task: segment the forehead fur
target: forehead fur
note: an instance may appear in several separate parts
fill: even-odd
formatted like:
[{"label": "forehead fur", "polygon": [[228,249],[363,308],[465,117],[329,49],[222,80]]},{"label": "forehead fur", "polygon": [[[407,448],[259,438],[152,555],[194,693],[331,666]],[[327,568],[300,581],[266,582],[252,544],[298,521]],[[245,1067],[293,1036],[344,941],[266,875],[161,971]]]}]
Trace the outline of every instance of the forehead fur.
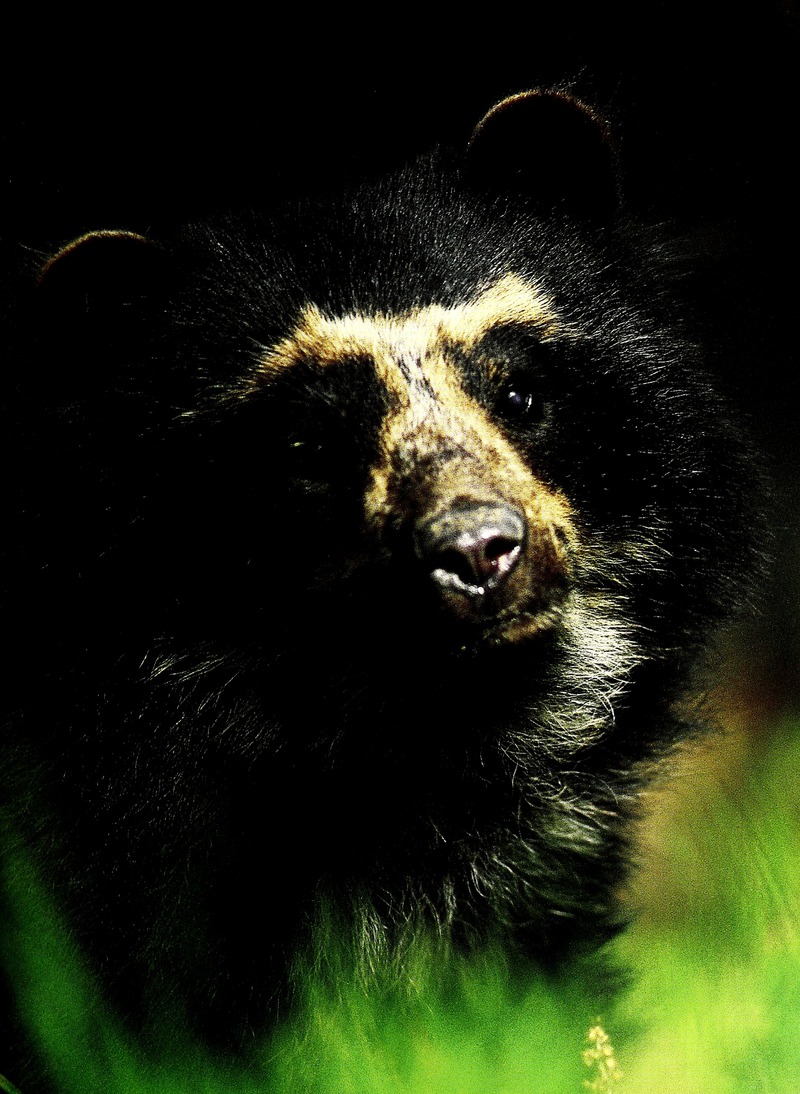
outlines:
[{"label": "forehead fur", "polygon": [[288,337],[269,350],[262,362],[262,372],[268,374],[304,359],[323,365],[360,357],[369,357],[375,364],[384,381],[391,385],[392,362],[413,357],[419,360],[433,357],[448,346],[470,349],[495,326],[512,323],[534,326],[544,338],[557,332],[556,313],[548,297],[534,285],[509,272],[469,302],[448,307],[432,305],[396,315],[377,313],[372,315],[354,314],[333,318],[326,317],[314,304],[305,309],[296,328]]}]

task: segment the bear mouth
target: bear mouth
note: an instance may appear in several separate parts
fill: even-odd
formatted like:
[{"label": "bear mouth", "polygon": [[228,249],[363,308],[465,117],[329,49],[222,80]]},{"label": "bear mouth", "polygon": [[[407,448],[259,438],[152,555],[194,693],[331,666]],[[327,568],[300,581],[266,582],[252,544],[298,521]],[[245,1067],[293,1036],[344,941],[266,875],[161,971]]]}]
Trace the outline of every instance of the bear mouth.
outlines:
[{"label": "bear mouth", "polygon": [[548,608],[515,612],[486,629],[485,640],[498,644],[536,639],[557,629],[563,615],[563,607],[559,605]]},{"label": "bear mouth", "polygon": [[463,628],[455,638],[456,653],[462,656],[477,656],[489,649],[497,650],[506,647],[534,644],[551,639],[559,631],[564,613],[564,603],[560,602],[546,607],[536,606],[508,611]]}]

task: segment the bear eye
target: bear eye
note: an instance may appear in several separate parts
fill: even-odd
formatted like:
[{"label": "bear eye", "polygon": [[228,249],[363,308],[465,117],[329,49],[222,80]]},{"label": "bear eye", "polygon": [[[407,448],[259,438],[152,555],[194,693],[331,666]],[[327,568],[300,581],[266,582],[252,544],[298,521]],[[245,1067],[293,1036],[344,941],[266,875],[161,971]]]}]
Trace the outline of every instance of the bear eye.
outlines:
[{"label": "bear eye", "polygon": [[542,400],[540,396],[532,390],[531,385],[523,379],[515,379],[506,384],[501,396],[498,409],[507,418],[519,420],[537,420],[543,417],[544,411]]},{"label": "bear eye", "polygon": [[306,439],[302,439],[292,438],[289,442],[290,451],[295,455],[299,457],[315,454],[322,451],[322,444],[318,441],[310,441]]},{"label": "bear eye", "polygon": [[323,445],[318,438],[303,436],[292,435],[289,439],[285,450],[286,468],[289,475],[302,479],[316,479],[324,468]]},{"label": "bear eye", "polygon": [[506,413],[515,417],[526,415],[531,411],[533,404],[533,397],[532,393],[521,390],[516,386],[510,386],[506,392],[505,401],[505,405]]}]

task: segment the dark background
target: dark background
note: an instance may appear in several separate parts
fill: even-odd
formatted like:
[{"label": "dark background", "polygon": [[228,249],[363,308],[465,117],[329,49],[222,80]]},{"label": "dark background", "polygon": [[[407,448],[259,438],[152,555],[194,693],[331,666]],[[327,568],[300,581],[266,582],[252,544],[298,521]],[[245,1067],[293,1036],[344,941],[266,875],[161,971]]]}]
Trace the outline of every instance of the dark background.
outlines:
[{"label": "dark background", "polygon": [[797,350],[799,224],[797,167],[800,66],[800,18],[796,4],[764,0],[747,4],[529,5],[518,8],[442,9],[436,25],[433,11],[373,7],[360,14],[257,10],[249,22],[216,9],[213,23],[173,11],[169,42],[156,14],[124,9],[84,27],[49,20],[30,34],[6,35],[4,88],[0,110],[0,219],[4,252],[12,267],[36,268],[37,257],[90,228],[124,227],[158,235],[160,225],[240,205],[269,203],[284,193],[328,187],[344,177],[383,170],[432,145],[466,138],[474,123],[497,98],[525,87],[567,85],[609,117],[619,138],[620,161],[631,214],[672,224],[690,259],[683,289],[688,306],[708,334],[711,360],[755,432],[775,485],[768,521],[775,529],[774,575],[760,594],[761,619],[749,628],[736,656],[737,678],[763,723],[800,704],[800,501]]}]

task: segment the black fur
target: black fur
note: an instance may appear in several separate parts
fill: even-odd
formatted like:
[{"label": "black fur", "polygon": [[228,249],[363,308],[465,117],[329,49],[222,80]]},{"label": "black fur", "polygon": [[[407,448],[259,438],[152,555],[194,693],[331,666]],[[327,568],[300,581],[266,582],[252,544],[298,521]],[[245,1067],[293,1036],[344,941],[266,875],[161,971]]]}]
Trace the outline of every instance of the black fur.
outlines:
[{"label": "black fur", "polygon": [[[181,1000],[200,1039],[230,1051],[245,1046],[292,994],[292,955],[309,943],[320,907],[334,906],[365,962],[397,959],[413,932],[432,925],[447,945],[468,946],[499,933],[516,954],[550,965],[608,936],[617,919],[612,894],[622,876],[627,828],[652,762],[689,729],[674,711],[709,627],[740,601],[748,560],[746,451],[673,315],[651,254],[616,219],[613,164],[601,124],[563,95],[513,101],[483,124],[465,156],[440,153],[331,204],[191,228],[155,245],[125,233],[91,237],[55,258],[12,323],[13,393],[7,421],[4,619],[12,649],[5,693],[4,798],[6,837],[25,846],[119,1013],[145,1032],[166,1001]],[[393,399],[373,361],[301,362],[264,382],[258,362],[294,329],[309,302],[328,317],[385,315],[464,304],[509,272],[545,291],[558,313],[561,331],[546,339],[510,323],[450,355],[465,390],[548,490],[563,493],[574,511],[575,534],[557,578],[542,580],[554,622],[523,641],[493,641],[484,620],[465,622],[441,603],[418,557],[401,491],[396,519],[376,530],[365,518],[364,501]],[[0,1054],[0,1069],[23,1084],[17,1061]]]}]

